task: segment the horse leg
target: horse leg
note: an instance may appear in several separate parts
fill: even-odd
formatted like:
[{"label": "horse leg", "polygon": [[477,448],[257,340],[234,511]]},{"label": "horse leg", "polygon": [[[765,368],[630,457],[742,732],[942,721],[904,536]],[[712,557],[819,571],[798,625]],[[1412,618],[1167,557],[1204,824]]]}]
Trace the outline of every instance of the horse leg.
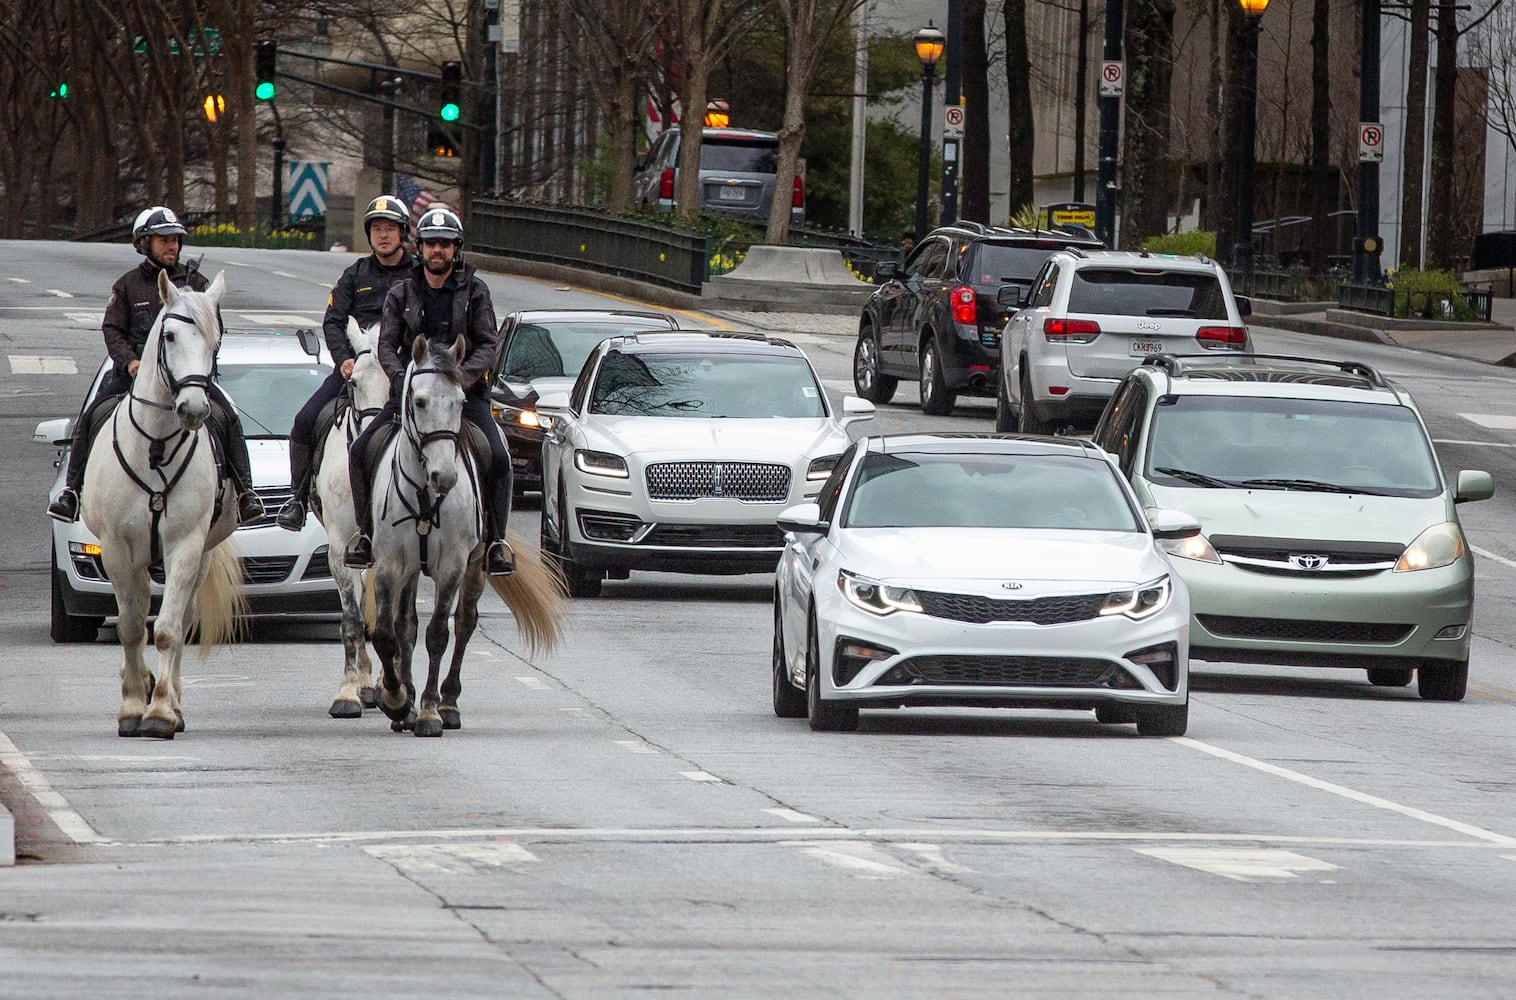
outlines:
[{"label": "horse leg", "polygon": [[381,682],[378,694],[378,706],[392,722],[400,722],[406,718],[411,708],[411,697],[405,688],[400,665],[404,626],[402,621],[400,604],[404,589],[385,574],[377,573],[374,580],[376,606],[377,610],[373,638],[373,644],[381,662]]},{"label": "horse leg", "polygon": [[145,568],[132,569],[111,567],[109,575],[115,589],[118,609],[117,633],[123,652],[123,661],[120,670],[122,701],[118,711],[118,736],[133,737],[138,735],[142,717],[148,706],[150,674],[144,659],[145,642],[147,633],[146,620],[150,605],[150,582]]},{"label": "horse leg", "polygon": [[[366,638],[362,612],[362,573],[341,565],[341,557],[329,556],[329,564],[338,587],[342,610],[341,635],[344,651],[344,671],[342,684],[328,712],[332,718],[360,718],[364,707],[360,695],[360,683],[368,681],[370,703],[368,707],[372,707],[373,692],[366,670],[360,679],[359,660],[367,667]],[[336,553],[336,546],[330,546],[330,552]]]},{"label": "horse leg", "polygon": [[154,644],[159,654],[159,667],[151,701],[143,715],[138,731],[140,735],[171,740],[179,726],[181,714],[178,695],[181,685],[179,674],[189,614],[194,602],[194,595],[209,565],[202,538],[183,539],[171,552],[164,553],[165,591],[154,628]]},{"label": "horse leg", "polygon": [[416,736],[440,737],[445,726],[438,710],[440,699],[438,690],[441,660],[448,647],[450,635],[450,612],[457,589],[456,584],[451,587],[438,586],[434,607],[426,632],[426,646],[428,657],[428,674],[426,684],[421,696],[415,731]]},{"label": "horse leg", "polygon": [[458,700],[461,693],[461,669],[467,645],[476,629],[478,620],[478,602],[486,583],[486,577],[473,560],[465,571],[459,593],[457,609],[454,616],[454,647],[449,671],[441,687],[442,698],[439,712],[445,729],[461,729],[461,717],[458,707]]},{"label": "horse leg", "polygon": [[392,720],[392,730],[397,732],[414,728],[416,716],[416,692],[412,670],[413,657],[418,631],[417,595],[420,577],[418,573],[408,581],[402,590],[397,617],[399,630],[398,645],[399,675],[407,694],[407,717],[403,720]]}]

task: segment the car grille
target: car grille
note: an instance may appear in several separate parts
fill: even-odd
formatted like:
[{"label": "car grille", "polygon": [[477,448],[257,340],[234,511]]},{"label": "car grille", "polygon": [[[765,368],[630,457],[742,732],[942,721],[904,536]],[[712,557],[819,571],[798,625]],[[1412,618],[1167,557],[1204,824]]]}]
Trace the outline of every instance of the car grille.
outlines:
[{"label": "car grille", "polygon": [[785,465],[744,462],[717,462],[694,461],[652,464],[646,468],[645,476],[649,497],[655,500],[686,500],[715,497],[757,502],[783,502],[789,495],[791,468]]},{"label": "car grille", "polygon": [[1238,616],[1198,615],[1198,620],[1207,630],[1218,637],[1242,639],[1264,639],[1332,643],[1369,643],[1392,644],[1403,641],[1414,630],[1414,625],[1404,624],[1323,621],[1242,617]]},{"label": "car grille", "polygon": [[[253,557],[243,556],[241,560],[242,566],[243,582],[247,584],[266,584],[283,582],[291,575],[296,562],[296,557],[290,556],[268,557]],[[151,567],[150,574],[152,581],[161,585],[165,580],[163,567]]]},{"label": "car grille", "polygon": [[996,622],[1025,622],[1043,625],[1050,625],[1089,620],[1098,617],[1100,609],[1108,598],[1108,594],[1058,596],[1020,600],[1005,600],[979,596],[915,591],[925,613],[932,617],[977,624]]},{"label": "car grille", "polygon": [[289,485],[271,487],[258,487],[254,491],[264,506],[264,515],[256,520],[240,525],[238,530],[270,526],[274,524],[277,513],[293,496],[293,488]]},{"label": "car grille", "polygon": [[1254,572],[1295,575],[1310,574],[1365,575],[1392,568],[1404,549],[1404,544],[1371,542],[1349,543],[1332,541],[1219,535],[1210,539],[1223,560],[1231,565]]},{"label": "car grille", "polygon": [[907,683],[955,685],[1055,687],[1094,687],[1131,686],[1114,680],[1117,675],[1125,676],[1125,671],[1109,661],[1087,658],[1057,657],[933,655],[912,657],[901,662],[880,678],[880,683],[891,684]]},{"label": "car grille", "polygon": [[644,545],[689,548],[714,548],[783,549],[784,537],[775,524],[744,525],[657,524],[640,543]]}]

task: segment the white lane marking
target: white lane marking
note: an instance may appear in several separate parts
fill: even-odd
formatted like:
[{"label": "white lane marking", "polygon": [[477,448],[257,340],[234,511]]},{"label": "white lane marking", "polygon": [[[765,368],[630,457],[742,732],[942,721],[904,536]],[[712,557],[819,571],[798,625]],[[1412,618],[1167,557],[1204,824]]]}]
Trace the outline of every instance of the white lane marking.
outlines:
[{"label": "white lane marking", "polygon": [[187,755],[142,755],[78,754],[41,753],[32,755],[35,760],[130,763],[192,762],[200,758]]},{"label": "white lane marking", "polygon": [[1499,834],[1479,827],[1375,796],[1262,761],[1187,737],[1170,737],[1171,741],[1196,749],[1204,753],[1336,795],[1366,805],[1388,811],[1505,847],[1516,847],[1516,837]]},{"label": "white lane marking", "polygon": [[12,374],[23,375],[45,374],[50,375],[73,375],[78,373],[78,368],[73,358],[65,356],[8,355],[8,359]]},{"label": "white lane marking", "polygon": [[722,783],[723,779],[715,775],[702,771],[681,771],[680,774],[692,781],[712,783]]},{"label": "white lane marking", "polygon": [[825,387],[844,393],[851,394],[856,392],[856,388],[851,380],[833,379],[822,379],[822,382]]},{"label": "white lane marking", "polygon": [[1474,446],[1478,446],[1504,448],[1511,448],[1516,446],[1509,443],[1486,441],[1480,441],[1453,439],[1433,439],[1434,444],[1443,445]]},{"label": "white lane marking", "polygon": [[268,273],[278,276],[289,278],[299,278],[303,276],[297,275],[286,271],[278,270],[273,270]]},{"label": "white lane marking", "polygon": [[942,854],[942,847],[938,844],[915,842],[906,842],[896,845],[902,849],[916,854],[927,867],[933,870],[946,873],[973,873],[974,869],[945,860]]},{"label": "white lane marking", "polygon": [[250,322],[260,325],[279,326],[315,326],[320,324],[320,320],[314,320],[304,315],[285,312],[263,311],[249,311],[237,310],[235,315]]},{"label": "white lane marking", "polygon": [[1458,413],[1457,416],[1476,424],[1493,430],[1511,430],[1516,429],[1516,415],[1500,414]]},{"label": "white lane marking", "polygon": [[822,862],[848,871],[860,878],[871,879],[896,878],[915,874],[869,843],[822,843],[806,841],[792,841],[782,845],[797,847],[804,853]]},{"label": "white lane marking", "polygon": [[1155,848],[1134,848],[1135,852],[1174,864],[1240,881],[1249,882],[1267,879],[1293,879],[1303,872],[1320,872],[1341,870],[1336,865],[1289,851],[1273,849],[1201,848],[1181,847],[1177,848],[1159,847]]},{"label": "white lane marking", "polygon": [[17,277],[8,277],[7,280],[16,283],[23,283],[21,284],[31,283],[30,279],[28,279]]},{"label": "white lane marking", "polygon": [[533,676],[519,676],[515,678],[518,682],[527,687],[533,689],[542,689],[546,686],[540,678]]},{"label": "white lane marking", "polygon": [[1470,545],[1470,551],[1477,555],[1491,560],[1511,568],[1516,568],[1516,562],[1503,556],[1477,546]]},{"label": "white lane marking", "polygon": [[789,822],[811,824],[821,822],[817,818],[801,812],[783,807],[763,808],[763,812]]},{"label": "white lane marking", "polygon": [[100,313],[90,312],[86,312],[70,311],[63,314],[65,318],[77,323],[88,326],[97,327],[101,326],[103,318]]},{"label": "white lane marking", "polygon": [[369,855],[392,865],[402,871],[415,874],[473,874],[482,870],[501,868],[523,863],[535,862],[540,859],[524,848],[513,843],[448,844],[430,844],[370,845],[363,849]]},{"label": "white lane marking", "polygon": [[74,294],[63,290],[52,288],[47,288],[46,292],[57,297],[64,298],[75,298]]},{"label": "white lane marking", "polygon": [[76,844],[103,844],[109,841],[95,831],[71,806],[61,794],[54,790],[43,774],[34,767],[28,759],[4,733],[0,731],[0,765],[4,765],[47,813],[56,826]]},{"label": "white lane marking", "polygon": [[614,740],[615,744],[622,747],[630,752],[638,754],[657,754],[659,751],[640,740]]}]

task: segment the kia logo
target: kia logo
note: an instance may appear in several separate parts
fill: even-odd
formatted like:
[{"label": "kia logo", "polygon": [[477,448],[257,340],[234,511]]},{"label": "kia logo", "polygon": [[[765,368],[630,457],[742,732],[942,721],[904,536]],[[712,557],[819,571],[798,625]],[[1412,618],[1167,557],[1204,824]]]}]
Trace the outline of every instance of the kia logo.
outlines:
[{"label": "kia logo", "polygon": [[1003,589],[1015,591],[1023,589],[1023,585],[1018,582],[1006,582],[1001,584]]},{"label": "kia logo", "polygon": [[1307,571],[1315,571],[1323,568],[1329,563],[1329,557],[1323,555],[1309,554],[1293,554],[1289,556],[1289,563],[1296,569]]}]

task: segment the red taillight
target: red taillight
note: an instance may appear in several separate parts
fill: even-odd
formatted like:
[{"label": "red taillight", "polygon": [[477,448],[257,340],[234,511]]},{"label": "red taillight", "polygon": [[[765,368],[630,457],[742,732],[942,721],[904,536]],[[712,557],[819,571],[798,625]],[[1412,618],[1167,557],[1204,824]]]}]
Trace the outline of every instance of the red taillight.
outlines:
[{"label": "red taillight", "polygon": [[792,194],[792,208],[804,208],[804,189],[802,177],[796,176],[793,181]]},{"label": "red taillight", "polygon": [[672,199],[674,196],[674,184],[675,172],[673,168],[665,168],[661,173],[659,189],[659,195],[660,199]]},{"label": "red taillight", "polygon": [[957,286],[950,293],[951,310],[955,323],[966,325],[975,325],[977,321],[977,295],[971,286]]},{"label": "red taillight", "polygon": [[1197,340],[1204,346],[1211,347],[1242,348],[1246,342],[1246,331],[1245,327],[1220,326],[1208,326],[1199,328],[1196,334]]},{"label": "red taillight", "polygon": [[1100,332],[1100,327],[1095,321],[1058,318],[1049,318],[1044,321],[1043,329],[1046,339],[1050,341],[1060,341],[1078,343],[1090,343]]}]

